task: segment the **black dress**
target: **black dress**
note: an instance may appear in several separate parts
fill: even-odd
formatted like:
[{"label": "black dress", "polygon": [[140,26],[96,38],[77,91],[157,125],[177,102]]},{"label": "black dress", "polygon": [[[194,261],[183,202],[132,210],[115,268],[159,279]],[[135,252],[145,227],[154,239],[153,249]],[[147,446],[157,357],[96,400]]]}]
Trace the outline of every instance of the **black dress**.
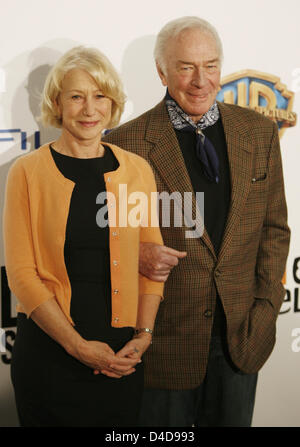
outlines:
[{"label": "black dress", "polygon": [[[11,372],[15,392],[17,407],[21,426],[135,426],[137,420],[143,386],[143,367],[140,363],[133,374],[117,379],[100,374],[95,376],[92,370],[67,354],[63,348],[48,336],[30,319],[23,314],[18,314],[17,335],[13,350]],[[96,214],[100,207],[96,202],[97,195],[105,190],[104,173],[117,169],[118,162],[109,148],[105,146],[105,154],[102,158],[82,159],[65,156],[51,149],[52,155],[57,166],[64,176],[75,183],[70,205],[64,250],[65,262],[72,289],[71,304],[71,316],[75,324],[75,329],[87,340],[96,340],[107,343],[116,353],[133,336],[133,329],[128,327],[122,328],[111,328],[111,295],[109,245],[109,227],[100,228],[96,222]]]}]

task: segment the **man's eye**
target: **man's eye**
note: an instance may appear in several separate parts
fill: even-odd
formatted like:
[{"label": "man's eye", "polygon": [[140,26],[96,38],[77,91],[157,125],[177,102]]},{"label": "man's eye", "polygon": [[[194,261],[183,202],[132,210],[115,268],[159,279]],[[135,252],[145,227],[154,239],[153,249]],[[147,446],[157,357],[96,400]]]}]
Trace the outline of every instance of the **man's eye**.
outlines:
[{"label": "man's eye", "polygon": [[78,100],[82,97],[79,95],[73,95],[72,98],[74,100]]}]

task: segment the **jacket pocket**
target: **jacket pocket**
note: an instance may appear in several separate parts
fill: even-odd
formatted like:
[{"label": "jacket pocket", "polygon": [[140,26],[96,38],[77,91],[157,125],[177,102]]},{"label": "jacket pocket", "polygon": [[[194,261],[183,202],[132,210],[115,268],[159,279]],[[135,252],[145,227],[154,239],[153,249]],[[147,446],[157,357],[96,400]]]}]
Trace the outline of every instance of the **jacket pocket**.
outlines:
[{"label": "jacket pocket", "polygon": [[265,174],[262,174],[252,177],[251,182],[253,184],[262,183],[260,182],[265,182],[267,179],[267,173],[263,173]]}]

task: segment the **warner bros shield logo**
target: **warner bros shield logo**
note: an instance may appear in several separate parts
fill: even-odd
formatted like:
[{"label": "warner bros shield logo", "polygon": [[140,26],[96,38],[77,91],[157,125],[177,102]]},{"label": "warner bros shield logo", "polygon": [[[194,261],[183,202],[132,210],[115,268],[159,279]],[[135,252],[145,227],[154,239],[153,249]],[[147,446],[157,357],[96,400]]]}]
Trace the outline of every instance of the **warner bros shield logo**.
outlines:
[{"label": "warner bros shield logo", "polygon": [[273,75],[253,70],[248,69],[234,73],[223,78],[221,82],[221,89],[218,93],[217,100],[224,103],[235,104],[252,109],[268,117],[277,123],[279,130],[279,136],[282,136],[287,127],[296,126],[297,116],[292,110],[293,105],[294,93],[287,90],[286,86],[280,82],[279,78]]}]

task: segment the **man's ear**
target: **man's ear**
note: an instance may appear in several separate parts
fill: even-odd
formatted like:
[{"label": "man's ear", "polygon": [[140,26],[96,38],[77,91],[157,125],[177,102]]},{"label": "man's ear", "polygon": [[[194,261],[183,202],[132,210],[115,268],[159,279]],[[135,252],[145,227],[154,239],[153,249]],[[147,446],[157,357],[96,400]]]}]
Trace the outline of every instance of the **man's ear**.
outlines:
[{"label": "man's ear", "polygon": [[156,62],[156,66],[157,70],[158,73],[160,78],[163,85],[163,86],[167,86],[167,80],[165,75],[161,67],[158,63],[159,62]]}]

